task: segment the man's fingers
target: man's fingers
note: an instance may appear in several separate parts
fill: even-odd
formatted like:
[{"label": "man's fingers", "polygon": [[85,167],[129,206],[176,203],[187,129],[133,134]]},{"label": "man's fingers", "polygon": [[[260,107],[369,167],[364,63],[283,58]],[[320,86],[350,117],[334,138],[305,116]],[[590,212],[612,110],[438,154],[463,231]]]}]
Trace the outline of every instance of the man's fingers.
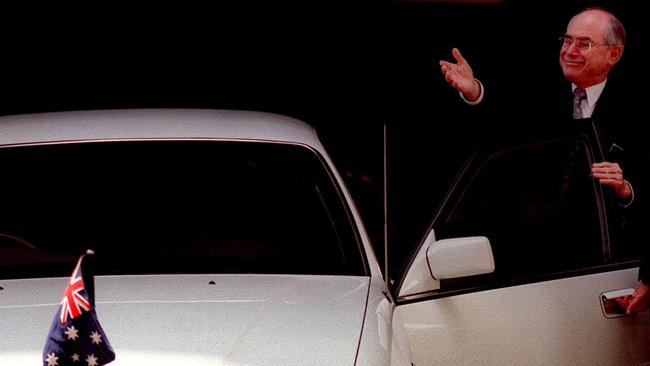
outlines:
[{"label": "man's fingers", "polygon": [[592,173],[609,174],[617,174],[622,175],[623,172],[622,169],[618,168],[592,168]]},{"label": "man's fingers", "polygon": [[623,174],[620,172],[610,172],[596,171],[592,171],[591,176],[597,179],[613,179],[623,181]]},{"label": "man's fingers", "polygon": [[458,89],[459,85],[457,81],[450,75],[446,75],[445,79],[451,86],[457,89]]},{"label": "man's fingers", "polygon": [[466,62],[466,61],[459,50],[457,48],[453,48],[452,50],[452,54],[455,60],[460,64],[465,64]]},{"label": "man's fingers", "polygon": [[626,311],[628,315],[631,314],[638,312],[640,310],[640,299],[637,297],[633,297],[628,306]]},{"label": "man's fingers", "polygon": [[440,65],[443,70],[450,69],[452,69],[454,64],[451,63],[447,61],[440,61]]},{"label": "man's fingers", "polygon": [[618,163],[614,163],[605,161],[603,162],[597,162],[592,164],[593,167],[605,168],[607,167],[620,168],[619,164]]},{"label": "man's fingers", "polygon": [[622,174],[610,173],[606,173],[592,172],[591,176],[595,179],[599,179],[601,180],[605,179],[617,181],[620,183],[623,183],[624,179]]},{"label": "man's fingers", "polygon": [[612,175],[623,176],[623,171],[618,164],[611,164],[607,163],[607,165],[603,165],[603,163],[594,163],[591,169],[592,175]]}]

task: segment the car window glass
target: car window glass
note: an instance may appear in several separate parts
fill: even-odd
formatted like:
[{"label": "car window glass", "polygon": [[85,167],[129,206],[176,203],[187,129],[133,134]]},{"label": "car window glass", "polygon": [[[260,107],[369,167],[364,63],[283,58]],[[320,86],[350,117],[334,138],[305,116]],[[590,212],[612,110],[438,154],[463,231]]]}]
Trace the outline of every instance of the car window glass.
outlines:
[{"label": "car window glass", "polygon": [[489,283],[495,281],[505,281],[587,267],[607,261],[608,249],[604,248],[596,196],[596,184],[590,176],[590,164],[587,158],[586,144],[579,139],[550,141],[506,149],[487,157],[473,174],[471,181],[448,215],[436,229],[437,239],[478,235],[487,236],[491,243],[495,259],[495,273],[481,277],[443,283],[443,287],[452,288],[459,283],[464,285]]},{"label": "car window glass", "polygon": [[66,144],[8,148],[0,149],[2,208],[0,212],[0,269],[1,273],[28,275],[34,271],[69,272],[71,262],[88,248],[95,250],[100,273],[254,273],[364,274],[364,266],[356,234],[351,224],[347,209],[326,167],[314,151],[299,145],[244,142],[176,141],[139,141]]}]

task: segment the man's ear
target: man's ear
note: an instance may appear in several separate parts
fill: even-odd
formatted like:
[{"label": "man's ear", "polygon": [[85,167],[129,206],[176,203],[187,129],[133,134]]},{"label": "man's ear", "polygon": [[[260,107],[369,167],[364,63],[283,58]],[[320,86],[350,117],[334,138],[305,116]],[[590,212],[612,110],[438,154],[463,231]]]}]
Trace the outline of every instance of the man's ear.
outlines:
[{"label": "man's ear", "polygon": [[623,53],[624,47],[621,45],[614,45],[610,46],[610,55],[609,60],[610,64],[615,65],[621,58]]}]

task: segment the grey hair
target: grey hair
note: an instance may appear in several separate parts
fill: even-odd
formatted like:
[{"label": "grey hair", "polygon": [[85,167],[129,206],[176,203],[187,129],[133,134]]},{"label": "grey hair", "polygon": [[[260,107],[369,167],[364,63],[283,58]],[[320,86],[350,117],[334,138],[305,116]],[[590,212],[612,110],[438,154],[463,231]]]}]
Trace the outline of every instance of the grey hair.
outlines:
[{"label": "grey hair", "polygon": [[605,34],[606,42],[610,45],[620,45],[624,46],[626,41],[626,31],[623,25],[617,18],[612,15],[607,25],[607,30],[606,28]]},{"label": "grey hair", "polygon": [[600,11],[605,13],[609,16],[609,20],[606,26],[605,31],[605,42],[609,45],[619,45],[624,46],[626,42],[627,37],[625,28],[618,18],[610,11],[605,8],[601,7],[589,7],[582,10],[579,14],[583,13],[587,11],[594,10]]}]

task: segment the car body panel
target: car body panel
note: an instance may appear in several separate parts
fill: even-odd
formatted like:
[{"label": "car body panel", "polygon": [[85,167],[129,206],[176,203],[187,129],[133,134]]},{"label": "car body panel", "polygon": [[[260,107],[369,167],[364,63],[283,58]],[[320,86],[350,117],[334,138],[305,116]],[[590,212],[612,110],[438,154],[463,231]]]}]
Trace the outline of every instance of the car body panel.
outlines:
[{"label": "car body panel", "polygon": [[396,350],[392,343],[395,339],[392,324],[392,320],[394,308],[394,303],[386,289],[385,285],[380,278],[376,277],[371,279],[370,284],[366,316],[360,341],[359,353],[356,361],[356,365],[409,365],[402,363],[392,362],[393,354]]},{"label": "car body panel", "polygon": [[[208,364],[245,365],[353,365],[355,359],[365,313],[369,282],[369,277],[337,276],[261,275],[157,275],[153,276],[98,276],[95,281],[96,307],[99,319],[117,355],[114,365],[136,365],[137,356],[169,357],[165,364],[174,359],[179,360],[189,356],[214,360]],[[0,294],[0,314],[7,334],[0,339],[0,365],[8,365],[21,353],[32,353],[31,364],[37,365],[57,304],[54,300],[60,298],[66,282],[65,278],[41,279],[0,281],[4,289]]]},{"label": "car body panel", "polygon": [[601,292],[634,286],[636,282],[637,268],[601,273],[521,285],[415,302],[398,306],[396,311],[402,319],[411,344],[414,364],[447,365],[541,365],[623,365],[640,363],[650,358],[650,325],[647,312],[630,317],[606,319],[600,305]]}]

